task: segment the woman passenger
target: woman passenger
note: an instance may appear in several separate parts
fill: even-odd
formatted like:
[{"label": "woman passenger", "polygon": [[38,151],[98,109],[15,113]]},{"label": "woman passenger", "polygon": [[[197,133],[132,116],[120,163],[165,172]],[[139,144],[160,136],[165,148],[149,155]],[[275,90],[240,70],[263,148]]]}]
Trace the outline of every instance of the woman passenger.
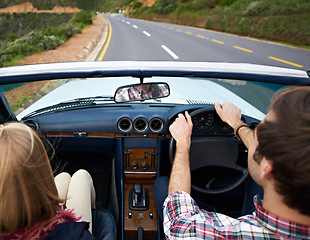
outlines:
[{"label": "woman passenger", "polygon": [[[77,222],[80,221],[86,221],[91,222],[91,207],[94,207],[94,202],[95,196],[92,181],[90,175],[84,170],[80,170],[74,174],[71,179],[69,174],[63,173],[56,177],[54,182],[53,174],[47,154],[43,145],[38,135],[30,128],[24,124],[20,123],[9,123],[0,126],[0,239],[42,239],[48,235],[47,239],[72,239],[95,239],[88,230],[89,226],[88,222]],[[59,188],[59,195],[56,187],[56,183]],[[65,203],[68,209],[63,208]]]}]

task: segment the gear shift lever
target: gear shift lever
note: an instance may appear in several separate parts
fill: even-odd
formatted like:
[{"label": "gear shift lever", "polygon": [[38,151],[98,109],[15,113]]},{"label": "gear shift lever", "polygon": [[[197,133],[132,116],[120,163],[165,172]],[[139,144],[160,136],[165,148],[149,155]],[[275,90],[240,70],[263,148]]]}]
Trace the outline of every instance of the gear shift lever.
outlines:
[{"label": "gear shift lever", "polygon": [[143,193],[143,189],[141,184],[135,184],[133,188],[135,193],[139,196]]},{"label": "gear shift lever", "polygon": [[148,190],[143,188],[141,184],[137,183],[139,184],[135,184],[131,190],[130,188],[129,199],[129,207],[131,210],[135,210],[139,211],[139,210],[143,211],[148,209],[149,207],[149,197]]}]

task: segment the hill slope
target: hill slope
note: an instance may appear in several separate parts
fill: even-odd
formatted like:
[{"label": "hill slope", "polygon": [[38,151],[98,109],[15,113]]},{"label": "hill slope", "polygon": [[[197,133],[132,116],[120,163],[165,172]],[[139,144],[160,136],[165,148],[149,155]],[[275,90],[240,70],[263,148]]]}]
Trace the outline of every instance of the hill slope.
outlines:
[{"label": "hill slope", "polygon": [[29,2],[36,8],[39,10],[52,10],[55,6],[72,7],[77,7],[86,10],[98,10],[99,8],[99,3],[103,1],[101,0],[51,0],[1,0],[0,3],[0,8],[3,8],[15,5],[24,3],[28,1]]},{"label": "hill slope", "polygon": [[64,13],[73,13],[82,11],[83,10],[76,7],[68,7],[56,6],[51,10],[39,10],[32,5],[32,3],[28,2],[27,2],[19,4],[10,6],[4,8],[0,8],[0,13],[24,13],[28,12],[39,13],[59,13],[57,14]]},{"label": "hill slope", "polygon": [[310,0],[214,0],[157,0],[155,4],[150,7],[144,6],[136,1],[127,9],[129,16],[151,20],[168,22],[199,27],[248,36],[270,40],[291,43],[297,45],[310,46]]}]

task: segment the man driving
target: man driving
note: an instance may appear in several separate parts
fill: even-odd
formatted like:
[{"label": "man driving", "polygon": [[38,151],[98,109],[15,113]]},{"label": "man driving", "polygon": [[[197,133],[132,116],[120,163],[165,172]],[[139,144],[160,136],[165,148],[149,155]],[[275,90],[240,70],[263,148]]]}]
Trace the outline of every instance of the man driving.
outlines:
[{"label": "man driving", "polygon": [[252,131],[241,119],[241,110],[231,103],[215,104],[215,110],[222,120],[230,125],[234,130],[235,135],[240,138],[248,149],[248,168],[252,177],[264,190],[263,201],[258,196],[254,197],[255,212],[235,219],[225,215],[200,209],[191,196],[191,177],[189,161],[189,154],[193,124],[190,116],[186,111],[185,115],[179,114],[177,119],[171,124],[169,129],[176,142],[176,151],[168,188],[168,196],[163,205],[163,215],[164,233],[168,239],[188,238],[205,239],[310,239],[310,86],[289,88],[275,94],[270,110],[263,121]]}]

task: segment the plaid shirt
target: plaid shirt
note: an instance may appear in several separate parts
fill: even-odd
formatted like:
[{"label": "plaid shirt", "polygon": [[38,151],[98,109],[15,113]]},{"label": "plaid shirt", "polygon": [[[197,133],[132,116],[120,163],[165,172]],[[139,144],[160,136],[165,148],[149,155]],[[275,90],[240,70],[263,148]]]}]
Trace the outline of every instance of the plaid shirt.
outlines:
[{"label": "plaid shirt", "polygon": [[207,211],[200,209],[190,195],[184,192],[177,191],[169,195],[164,202],[164,230],[165,234],[168,239],[182,239],[186,238],[205,239],[310,239],[310,226],[303,225],[294,223],[284,219],[280,218],[273,214],[265,210],[262,206],[262,202],[257,195],[254,198],[254,202],[256,210],[253,214],[244,216],[237,219],[232,218],[222,214]]}]

